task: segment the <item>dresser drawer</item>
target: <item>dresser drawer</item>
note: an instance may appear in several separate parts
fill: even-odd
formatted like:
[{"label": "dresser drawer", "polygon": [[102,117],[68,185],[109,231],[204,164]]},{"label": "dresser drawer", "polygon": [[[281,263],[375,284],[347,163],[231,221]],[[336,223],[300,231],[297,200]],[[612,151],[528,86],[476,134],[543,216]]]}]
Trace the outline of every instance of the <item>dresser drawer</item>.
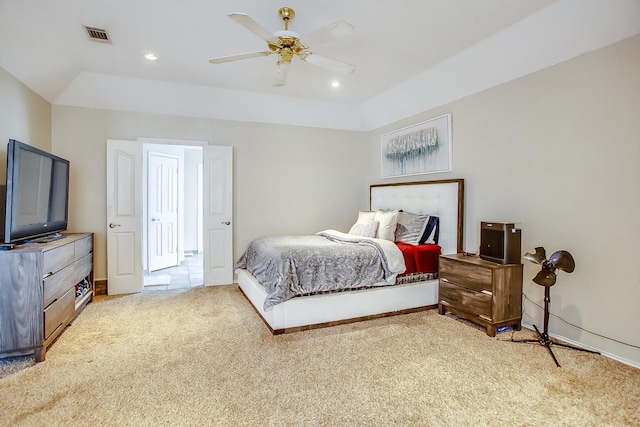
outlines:
[{"label": "dresser drawer", "polygon": [[74,249],[75,255],[75,259],[77,260],[84,257],[88,254],[92,252],[93,246],[92,236],[87,236],[87,237],[79,240],[74,243],[75,247]]},{"label": "dresser drawer", "polygon": [[75,272],[75,279],[74,284],[78,282],[87,276],[91,273],[93,267],[92,262],[92,254],[87,254],[82,258],[78,260],[73,264]]},{"label": "dresser drawer", "polygon": [[61,297],[44,310],[44,338],[45,340],[50,337],[53,332],[59,327],[67,322],[73,315],[75,311],[75,288],[69,290]]},{"label": "dresser drawer", "polygon": [[488,291],[492,291],[492,273],[491,269],[483,268],[465,263],[449,260],[445,258],[440,258],[439,276],[453,283],[473,290],[480,291],[484,290]]},{"label": "dresser drawer", "polygon": [[484,318],[489,321],[492,316],[492,295],[471,290],[440,280],[439,287],[439,298],[440,302],[460,309],[466,312],[475,314]]},{"label": "dresser drawer", "polygon": [[67,291],[75,286],[76,278],[76,271],[73,264],[68,266],[54,274],[47,277],[43,280],[43,307],[45,308],[54,301],[64,295]]},{"label": "dresser drawer", "polygon": [[71,264],[75,259],[75,246],[72,242],[46,251],[43,254],[43,275],[54,273],[60,269]]}]

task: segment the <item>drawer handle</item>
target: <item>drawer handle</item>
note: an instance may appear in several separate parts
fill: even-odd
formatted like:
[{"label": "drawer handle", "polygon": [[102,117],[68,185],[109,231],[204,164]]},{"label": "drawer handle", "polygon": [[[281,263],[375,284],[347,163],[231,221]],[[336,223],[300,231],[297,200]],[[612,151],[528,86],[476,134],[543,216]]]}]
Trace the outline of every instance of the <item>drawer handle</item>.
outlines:
[{"label": "drawer handle", "polygon": [[44,274],[42,278],[43,280],[53,275],[55,273],[51,272],[47,272],[49,273]]},{"label": "drawer handle", "polygon": [[483,290],[480,292],[486,295],[492,296],[492,292],[487,290]]},{"label": "drawer handle", "polygon": [[445,282],[449,283],[449,280],[446,278],[441,278],[442,281]]}]

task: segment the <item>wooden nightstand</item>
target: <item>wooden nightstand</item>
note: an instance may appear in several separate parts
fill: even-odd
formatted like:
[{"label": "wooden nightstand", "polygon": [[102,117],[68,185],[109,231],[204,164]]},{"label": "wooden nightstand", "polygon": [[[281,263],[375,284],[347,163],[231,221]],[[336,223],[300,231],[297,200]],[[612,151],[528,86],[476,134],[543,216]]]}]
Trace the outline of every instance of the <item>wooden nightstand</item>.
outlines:
[{"label": "wooden nightstand", "polygon": [[521,330],[521,315],[523,272],[523,264],[511,264],[503,265],[487,261],[475,256],[468,256],[461,254],[441,255],[439,270],[439,298],[438,309],[440,314],[444,314],[448,311],[485,327],[488,335],[493,337],[496,333],[496,329],[503,326],[511,325],[517,330]]}]

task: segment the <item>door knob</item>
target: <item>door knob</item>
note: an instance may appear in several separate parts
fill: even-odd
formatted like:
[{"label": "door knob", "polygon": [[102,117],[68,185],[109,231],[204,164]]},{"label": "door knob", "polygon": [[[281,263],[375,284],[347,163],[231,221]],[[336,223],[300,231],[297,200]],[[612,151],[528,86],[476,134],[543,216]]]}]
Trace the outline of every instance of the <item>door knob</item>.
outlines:
[{"label": "door knob", "polygon": [[119,227],[122,225],[118,224],[110,223],[109,226],[110,228],[114,228]]},{"label": "door knob", "polygon": [[221,224],[228,225],[232,224],[231,223],[230,221],[224,221],[222,222],[221,223]]}]

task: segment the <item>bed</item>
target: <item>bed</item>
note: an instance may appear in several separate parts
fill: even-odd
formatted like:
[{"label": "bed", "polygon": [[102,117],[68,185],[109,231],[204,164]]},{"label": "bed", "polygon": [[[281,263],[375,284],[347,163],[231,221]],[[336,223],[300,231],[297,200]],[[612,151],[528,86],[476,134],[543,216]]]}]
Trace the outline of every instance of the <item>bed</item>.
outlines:
[{"label": "bed", "polygon": [[[438,300],[438,284],[437,275],[424,275],[407,279],[411,275],[387,273],[395,284],[390,285],[387,280],[343,292],[322,292],[293,298],[273,304],[269,300],[271,295],[259,280],[246,268],[237,268],[238,284],[241,290],[273,334],[280,334],[410,312],[435,308]],[[460,179],[370,185],[370,212],[398,210],[439,217],[439,249],[444,254],[455,253],[462,249],[462,240],[464,201],[464,180]]]}]

